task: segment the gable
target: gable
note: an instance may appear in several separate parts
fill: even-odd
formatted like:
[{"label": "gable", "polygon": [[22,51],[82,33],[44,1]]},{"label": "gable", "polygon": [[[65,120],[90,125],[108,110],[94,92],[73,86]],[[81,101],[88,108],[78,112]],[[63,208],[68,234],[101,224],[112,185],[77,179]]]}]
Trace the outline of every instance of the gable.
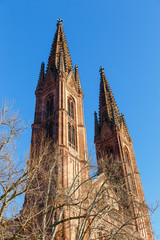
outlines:
[{"label": "gable", "polygon": [[78,92],[77,91],[77,87],[74,76],[73,72],[71,71],[68,76],[67,79],[67,86],[72,89],[72,91]]}]

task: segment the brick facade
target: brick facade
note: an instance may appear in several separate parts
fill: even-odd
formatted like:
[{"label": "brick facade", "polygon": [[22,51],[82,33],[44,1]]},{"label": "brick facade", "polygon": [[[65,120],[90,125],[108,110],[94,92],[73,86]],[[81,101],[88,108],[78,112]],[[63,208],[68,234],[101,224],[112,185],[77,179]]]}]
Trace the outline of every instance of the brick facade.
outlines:
[{"label": "brick facade", "polygon": [[[79,74],[77,65],[73,70],[71,58],[63,29],[62,20],[59,19],[46,71],[44,63],[42,63],[36,93],[36,101],[34,122],[32,126],[32,132],[31,153],[38,147],[37,142],[41,141],[42,133],[56,144],[60,155],[58,172],[58,183],[61,188],[66,189],[70,187],[76,175],[84,166],[87,161],[87,153],[86,130],[84,123],[83,104],[83,94],[81,86]],[[88,202],[90,202],[95,193],[99,189],[105,178],[105,158],[108,156],[121,163],[121,170],[123,175],[127,175],[130,170],[131,174],[126,181],[126,191],[133,193],[137,200],[145,203],[145,201],[139,173],[137,167],[130,135],[123,115],[120,114],[107,80],[103,68],[100,68],[100,75],[101,80],[100,85],[100,102],[99,117],[95,112],[95,143],[97,155],[98,172],[99,176],[93,182],[89,181],[88,186],[93,189],[93,193]],[[137,231],[136,235],[136,239],[141,239],[150,240],[154,239],[149,217],[148,216],[141,220],[146,226],[141,230],[135,227],[139,225],[139,219],[134,220],[134,227],[128,231],[131,233]],[[75,226],[70,220],[68,227],[62,226],[62,234],[58,235],[56,239],[75,239]],[[76,209],[67,208],[63,213],[67,216],[75,216]],[[80,181],[82,182],[90,178],[89,172],[84,170]],[[117,206],[116,212],[117,216],[122,216],[125,213]],[[102,228],[99,233],[93,234],[93,237],[102,236],[103,228],[105,221],[103,221]],[[136,215],[137,208],[132,205],[132,211]],[[80,193],[80,199],[84,193],[81,188]],[[117,225],[121,223],[122,219],[118,218]],[[116,194],[112,189],[111,194]],[[106,237],[98,239],[109,239]],[[146,215],[148,210],[144,210]],[[77,227],[78,222],[74,223]]]}]

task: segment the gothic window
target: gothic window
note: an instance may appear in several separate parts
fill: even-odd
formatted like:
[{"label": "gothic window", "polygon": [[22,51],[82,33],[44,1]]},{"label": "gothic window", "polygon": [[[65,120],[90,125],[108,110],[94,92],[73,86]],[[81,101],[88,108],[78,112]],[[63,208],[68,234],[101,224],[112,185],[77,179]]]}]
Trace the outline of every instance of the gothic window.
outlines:
[{"label": "gothic window", "polygon": [[69,123],[68,124],[68,140],[70,145],[74,147],[75,145],[75,130],[74,126]]},{"label": "gothic window", "polygon": [[70,116],[71,113],[70,108],[70,100],[68,98],[68,115]]},{"label": "gothic window", "polygon": [[48,117],[52,115],[54,110],[54,96],[48,100],[46,104],[46,117]]},{"label": "gothic window", "polygon": [[68,140],[70,144],[71,142],[71,126],[69,122],[68,124]]},{"label": "gothic window", "polygon": [[51,121],[50,123],[45,126],[45,137],[48,138],[48,137],[51,138],[53,137],[53,122]]},{"label": "gothic window", "polygon": [[128,164],[129,162],[129,155],[127,151],[125,151],[125,159]]},{"label": "gothic window", "polygon": [[72,136],[71,141],[74,146],[75,144],[75,130],[73,125],[71,129],[72,133],[71,132]]},{"label": "gothic window", "polygon": [[73,120],[74,118],[74,104],[72,99],[68,99],[68,114]]},{"label": "gothic window", "polygon": [[73,147],[74,149],[76,145],[76,130],[75,115],[74,116],[75,110],[75,103],[73,98],[71,97],[69,97],[67,101],[68,117],[69,115],[68,120],[68,140],[69,146]]},{"label": "gothic window", "polygon": [[71,102],[71,118],[74,119],[74,113],[73,102]]}]

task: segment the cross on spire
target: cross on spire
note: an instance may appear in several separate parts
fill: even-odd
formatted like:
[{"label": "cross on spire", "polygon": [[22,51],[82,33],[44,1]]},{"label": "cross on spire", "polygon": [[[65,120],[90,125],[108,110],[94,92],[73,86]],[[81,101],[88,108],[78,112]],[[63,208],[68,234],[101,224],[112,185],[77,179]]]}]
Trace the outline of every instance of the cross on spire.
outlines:
[{"label": "cross on spire", "polygon": [[63,21],[60,17],[58,20],[57,18],[57,23],[60,24],[62,24]]},{"label": "cross on spire", "polygon": [[100,73],[105,71],[104,70],[104,69],[101,65],[99,71]]}]

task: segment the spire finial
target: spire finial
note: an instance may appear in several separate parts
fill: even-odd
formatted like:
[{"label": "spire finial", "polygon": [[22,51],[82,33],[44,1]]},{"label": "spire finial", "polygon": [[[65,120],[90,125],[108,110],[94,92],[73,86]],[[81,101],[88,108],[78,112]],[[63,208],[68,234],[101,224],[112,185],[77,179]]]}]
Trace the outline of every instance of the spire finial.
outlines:
[{"label": "spire finial", "polygon": [[101,65],[99,71],[100,73],[104,72],[104,69]]},{"label": "spire finial", "polygon": [[57,20],[57,24],[62,24],[63,20],[60,18],[58,19]]}]

